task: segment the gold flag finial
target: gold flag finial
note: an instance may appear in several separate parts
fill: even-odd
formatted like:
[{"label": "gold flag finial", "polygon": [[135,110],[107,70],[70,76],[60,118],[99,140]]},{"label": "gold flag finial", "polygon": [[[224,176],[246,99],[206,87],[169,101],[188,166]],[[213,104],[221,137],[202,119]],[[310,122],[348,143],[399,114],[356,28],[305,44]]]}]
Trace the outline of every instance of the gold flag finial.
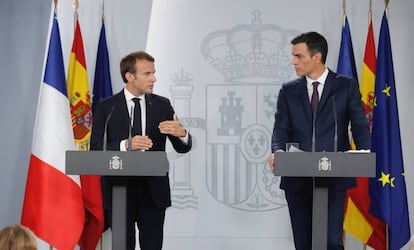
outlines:
[{"label": "gold flag finial", "polygon": [[74,10],[75,8],[75,12],[78,10],[79,4],[78,0],[74,0],[73,5]]},{"label": "gold flag finial", "polygon": [[57,0],[52,1],[54,2],[54,14],[57,15]]},{"label": "gold flag finial", "polygon": [[388,8],[389,0],[385,0],[385,10],[387,18],[388,18]]},{"label": "gold flag finial", "polygon": [[342,9],[343,7],[343,27],[345,25],[346,15],[346,0],[343,0]]},{"label": "gold flag finial", "polygon": [[346,0],[343,0],[343,7],[342,5],[343,9],[343,14],[346,15]]}]

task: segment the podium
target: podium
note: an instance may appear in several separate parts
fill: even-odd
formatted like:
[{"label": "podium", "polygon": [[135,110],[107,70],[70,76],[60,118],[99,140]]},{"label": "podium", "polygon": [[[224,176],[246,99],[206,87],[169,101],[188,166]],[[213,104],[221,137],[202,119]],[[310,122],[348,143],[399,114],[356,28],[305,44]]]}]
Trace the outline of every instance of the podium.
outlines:
[{"label": "podium", "polygon": [[[169,165],[166,152],[160,151],[134,151],[130,152],[118,151],[66,151],[66,174],[71,175],[91,175],[128,177],[126,176],[166,176],[169,169]],[[112,190],[112,249],[121,250],[126,250],[126,224],[127,220],[126,216],[127,206],[127,190],[126,183],[122,181],[118,181],[114,183]]]},{"label": "podium", "polygon": [[313,198],[312,233],[312,250],[323,250],[327,249],[328,219],[328,188],[325,179],[335,177],[374,177],[376,173],[376,162],[375,153],[356,153],[340,152],[275,152],[275,164],[274,175],[288,177],[313,177],[314,181]]}]

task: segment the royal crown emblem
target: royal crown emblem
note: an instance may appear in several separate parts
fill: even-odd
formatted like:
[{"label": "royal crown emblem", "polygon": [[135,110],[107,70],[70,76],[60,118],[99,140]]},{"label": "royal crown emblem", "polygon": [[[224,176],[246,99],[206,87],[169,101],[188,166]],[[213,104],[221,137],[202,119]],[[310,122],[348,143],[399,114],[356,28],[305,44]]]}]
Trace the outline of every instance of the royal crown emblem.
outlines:
[{"label": "royal crown emblem", "polygon": [[227,82],[236,83],[251,83],[253,78],[257,83],[257,77],[261,78],[260,83],[274,83],[289,78],[292,73],[292,68],[290,64],[290,40],[300,32],[292,30],[286,30],[275,24],[263,24],[260,18],[261,12],[255,9],[251,24],[240,24],[228,30],[217,30],[207,35],[203,40],[201,44],[201,52],[204,58],[217,70],[222,73]]},{"label": "royal crown emblem", "polygon": [[112,170],[120,170],[124,169],[122,167],[122,159],[120,157],[115,155],[115,156],[112,157],[109,162],[109,169]]},{"label": "royal crown emblem", "polygon": [[331,161],[326,157],[322,157],[319,161],[318,166],[318,170],[321,171],[331,171]]}]

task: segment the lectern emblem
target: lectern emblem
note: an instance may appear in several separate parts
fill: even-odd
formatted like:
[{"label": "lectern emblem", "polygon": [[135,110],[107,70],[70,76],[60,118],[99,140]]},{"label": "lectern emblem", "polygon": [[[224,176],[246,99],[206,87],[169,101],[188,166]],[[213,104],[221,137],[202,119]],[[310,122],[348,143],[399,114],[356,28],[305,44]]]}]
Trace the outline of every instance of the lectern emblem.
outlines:
[{"label": "lectern emblem", "polygon": [[115,155],[116,156],[113,156],[109,162],[109,169],[112,170],[122,170],[122,159],[119,158],[121,157],[119,157]]},{"label": "lectern emblem", "polygon": [[321,171],[331,171],[331,161],[326,157],[322,157],[319,161],[318,170]]}]

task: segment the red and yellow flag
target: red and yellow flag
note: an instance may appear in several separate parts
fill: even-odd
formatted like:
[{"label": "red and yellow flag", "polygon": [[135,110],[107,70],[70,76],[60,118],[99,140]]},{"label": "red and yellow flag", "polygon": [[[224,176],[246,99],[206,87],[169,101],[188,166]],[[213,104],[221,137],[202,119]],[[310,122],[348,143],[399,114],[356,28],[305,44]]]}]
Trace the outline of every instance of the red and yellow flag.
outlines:
[{"label": "red and yellow flag", "polygon": [[[347,191],[348,197],[346,211],[344,222],[344,230],[346,231],[362,242],[372,247],[377,250],[386,250],[385,226],[382,221],[372,216],[369,212],[370,200],[368,182],[368,178],[357,178],[357,187],[356,187]],[[374,99],[375,74],[376,68],[375,46],[371,16],[370,14],[369,26],[368,31],[365,50],[364,61],[362,67],[360,85],[360,90],[362,97],[362,101],[364,106],[370,129],[372,128],[372,119]]]},{"label": "red and yellow flag", "polygon": [[[76,20],[74,38],[70,58],[68,74],[68,96],[70,104],[72,123],[76,145],[78,150],[88,150],[92,124],[92,120],[91,99],[88,82],[88,77],[86,67],[86,63],[82,38],[80,27],[78,18]],[[83,250],[95,250],[97,244],[102,233],[104,225],[101,186],[99,176],[81,176],[81,183],[83,198],[85,206],[85,219],[83,231],[78,243]]]},{"label": "red and yellow flag", "polygon": [[86,67],[86,63],[81,32],[78,19],[76,23],[74,38],[70,58],[67,82],[72,120],[72,124],[74,133],[75,141],[79,149],[87,150],[88,148],[89,139],[91,132],[92,122],[91,99],[88,82],[88,77]]}]

